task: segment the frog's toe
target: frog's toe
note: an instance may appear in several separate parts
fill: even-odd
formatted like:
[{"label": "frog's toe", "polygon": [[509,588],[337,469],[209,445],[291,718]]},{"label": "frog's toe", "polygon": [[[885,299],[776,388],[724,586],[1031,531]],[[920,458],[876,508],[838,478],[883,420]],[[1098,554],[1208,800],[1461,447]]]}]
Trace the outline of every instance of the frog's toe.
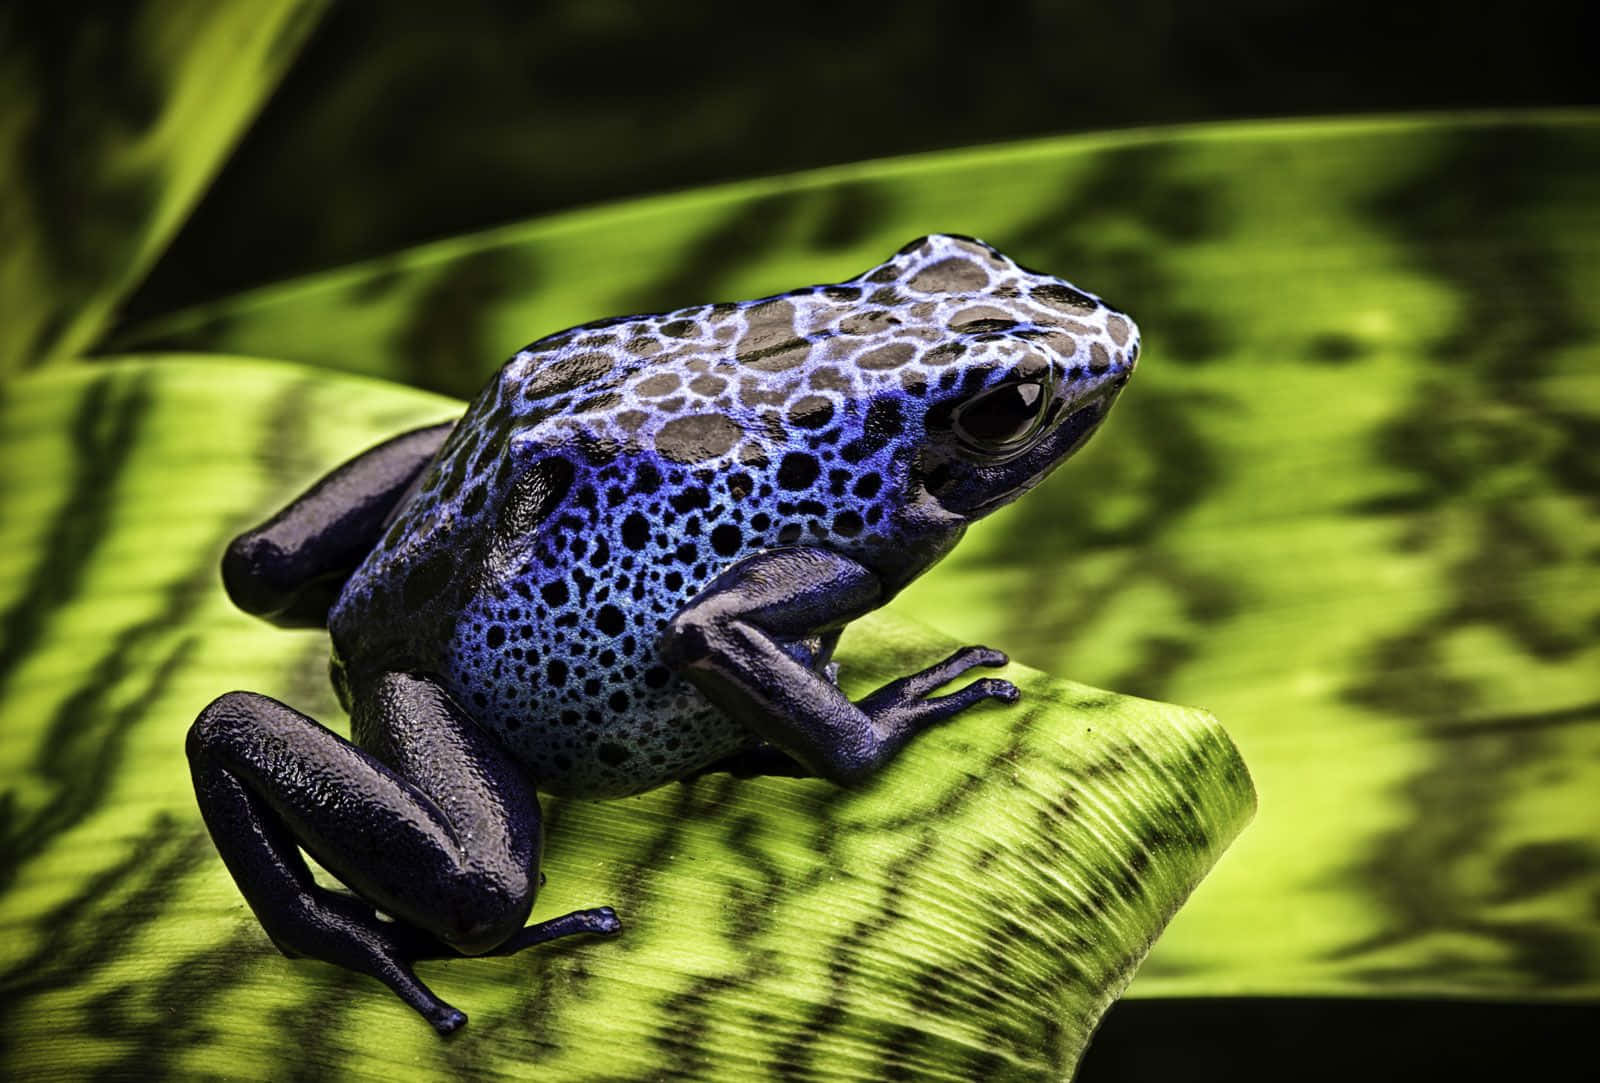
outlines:
[{"label": "frog's toe", "polygon": [[960,649],[942,664],[949,666],[958,666],[957,673],[976,666],[997,668],[1009,664],[1009,657],[1003,651],[985,646],[975,645]]},{"label": "frog's toe", "polygon": [[1018,702],[1021,697],[1020,691],[1015,684],[1007,680],[995,678],[984,678],[974,682],[969,688],[975,691],[976,695],[982,698],[991,698],[998,699],[1008,704]]},{"label": "frog's toe", "polygon": [[929,712],[928,719],[935,721],[947,718],[989,699],[996,699],[1008,704],[1017,702],[1020,698],[1020,692],[1014,684],[1006,680],[994,678],[982,678],[946,695],[924,699],[921,705]]},{"label": "frog's toe", "polygon": [[608,935],[613,935],[622,931],[622,924],[612,907],[604,906],[581,912],[587,915],[592,927],[589,931],[599,934]]},{"label": "frog's toe", "polygon": [[497,947],[485,954],[499,956],[514,954],[534,945],[569,936],[583,934],[613,935],[621,931],[622,925],[614,910],[609,905],[572,912],[522,929]]},{"label": "frog's toe", "polygon": [[942,661],[887,686],[869,698],[874,701],[883,700],[904,703],[923,698],[936,689],[977,666],[998,667],[1006,665],[1009,659],[1003,652],[983,646],[969,646],[960,649]]},{"label": "frog's toe", "polygon": [[900,734],[900,740],[935,723],[943,721],[987,700],[993,699],[1012,704],[1020,698],[1020,692],[1012,682],[997,678],[981,678],[947,694],[936,696],[929,694],[975,665],[996,666],[1006,664],[1004,653],[983,647],[967,647],[936,665],[883,687],[860,702],[859,706],[870,717],[881,734]]},{"label": "frog's toe", "polygon": [[467,1021],[467,1016],[460,1010],[447,1006],[447,1010],[429,1020],[440,1035],[449,1035],[464,1026]]}]

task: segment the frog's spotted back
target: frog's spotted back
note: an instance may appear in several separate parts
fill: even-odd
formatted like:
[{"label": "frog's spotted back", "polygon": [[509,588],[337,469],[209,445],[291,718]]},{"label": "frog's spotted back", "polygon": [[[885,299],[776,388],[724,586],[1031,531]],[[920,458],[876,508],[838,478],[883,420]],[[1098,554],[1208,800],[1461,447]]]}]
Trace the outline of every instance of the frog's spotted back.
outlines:
[{"label": "frog's spotted back", "polygon": [[[1060,279],[1029,272],[981,241],[943,235],[921,238],[857,278],[762,299],[589,324],[536,342],[512,358],[475,401],[340,600],[329,625],[348,665],[352,649],[440,674],[475,715],[516,750],[547,789],[603,793],[641,791],[732,751],[750,739],[659,664],[654,653],[662,627],[704,584],[740,556],[783,545],[817,545],[844,553],[877,571],[893,590],[937,559],[935,534],[959,525],[931,527],[921,464],[952,404],[1020,376],[1044,380],[1064,402],[1086,401],[1121,386],[1137,359],[1138,333],[1128,318]],[[619,742],[613,717],[637,719],[631,738]]]},{"label": "frog's spotted back", "polygon": [[[518,352],[474,404],[422,487],[424,495],[397,520],[385,543],[397,542],[424,515],[459,498],[468,514],[488,494],[466,483],[513,469],[506,448],[567,445],[600,462],[620,452],[656,455],[667,463],[724,468],[772,461],[800,448],[840,447],[838,458],[857,466],[867,448],[844,438],[877,400],[897,400],[902,415],[920,414],[925,403],[970,384],[972,369],[962,358],[1016,349],[1018,339],[1037,343],[1052,353],[1062,384],[1087,383],[1134,366],[1138,333],[1126,317],[1065,282],[1025,270],[988,245],[965,237],[934,235],[908,244],[882,265],[840,285],[815,286],[756,301],[704,305],[658,315],[600,321],[551,336]],[[993,379],[1003,378],[1003,365],[984,370]]]}]

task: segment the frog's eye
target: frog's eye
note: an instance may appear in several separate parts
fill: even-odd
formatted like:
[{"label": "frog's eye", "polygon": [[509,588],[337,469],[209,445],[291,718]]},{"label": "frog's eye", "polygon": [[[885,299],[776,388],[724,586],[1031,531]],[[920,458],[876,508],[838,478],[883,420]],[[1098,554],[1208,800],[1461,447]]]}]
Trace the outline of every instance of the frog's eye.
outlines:
[{"label": "frog's eye", "polygon": [[959,407],[952,417],[952,425],[957,435],[976,450],[988,454],[1002,454],[1015,450],[1038,430],[1046,415],[1051,399],[1046,386],[1039,382],[1028,381],[1006,384],[983,393]]}]

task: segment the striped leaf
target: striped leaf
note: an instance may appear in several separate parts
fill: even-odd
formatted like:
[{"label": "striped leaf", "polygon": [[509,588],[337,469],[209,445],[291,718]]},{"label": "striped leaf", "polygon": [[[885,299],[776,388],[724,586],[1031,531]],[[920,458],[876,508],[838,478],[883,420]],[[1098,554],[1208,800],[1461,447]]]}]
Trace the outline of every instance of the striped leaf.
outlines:
[{"label": "striped leaf", "polygon": [[[326,636],[276,631],[230,609],[217,585],[216,564],[227,538],[274,508],[329,465],[394,430],[451,415],[459,405],[432,395],[299,367],[219,358],[175,358],[63,367],[10,382],[0,405],[0,823],[0,994],[8,1005],[4,1075],[400,1076],[520,1073],[548,1078],[749,1078],[756,1069],[800,1079],[1059,1077],[1070,1072],[1095,1024],[1179,905],[1253,813],[1255,795],[1237,751],[1207,713],[1092,690],[1013,666],[1025,703],[977,711],[922,737],[872,785],[850,794],[818,781],[705,779],[621,801],[547,803],[546,887],[535,916],[609,902],[627,924],[619,939],[565,944],[507,959],[426,964],[423,975],[474,1017],[466,1032],[445,1043],[376,984],[315,962],[283,960],[271,948],[215,856],[194,805],[181,749],[187,723],[213,695],[235,686],[267,692],[332,722],[339,717],[326,681]],[[858,692],[939,656],[951,643],[895,616],[876,616],[852,631],[843,651],[847,689]]]},{"label": "striped leaf", "polygon": [[581,212],[449,241],[245,296],[125,332],[123,347],[178,347],[283,356],[466,395],[523,341],[582,320],[843,279],[919,233],[945,229],[982,235],[1026,263],[1079,279],[1135,313],[1144,331],[1145,360],[1104,435],[1042,489],[976,528],[954,555],[900,599],[900,611],[1007,647],[1022,662],[1154,698],[1205,704],[1227,718],[1262,787],[1263,820],[1181,915],[1131,989],[1132,995],[1303,994],[1600,998],[1600,574],[1600,319],[1600,113],[1225,125],[1089,136],[854,166]]}]

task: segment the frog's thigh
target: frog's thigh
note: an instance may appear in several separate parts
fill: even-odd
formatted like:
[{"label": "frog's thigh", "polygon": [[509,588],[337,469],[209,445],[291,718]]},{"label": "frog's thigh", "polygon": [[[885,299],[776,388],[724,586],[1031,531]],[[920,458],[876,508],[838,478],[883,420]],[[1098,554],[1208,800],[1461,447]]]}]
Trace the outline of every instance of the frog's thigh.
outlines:
[{"label": "frog's thigh", "polygon": [[346,741],[308,717],[264,696],[236,691],[220,698],[204,711],[189,732],[189,756],[202,811],[226,863],[269,932],[293,951],[327,957],[314,944],[295,944],[308,914],[314,918],[325,903],[294,849],[302,846],[370,904],[466,952],[485,951],[517,931],[529,913],[536,886],[539,821],[534,789],[506,758],[434,685],[416,678],[390,674],[364,689],[357,702],[357,728],[376,755]]},{"label": "frog's thigh", "polygon": [[234,603],[247,612],[286,627],[321,627],[343,584],[380,539],[389,512],[445,442],[453,422],[406,432],[358,455],[326,475],[266,523],[233,539],[221,565],[225,587]]},{"label": "frog's thigh", "polygon": [[813,636],[831,637],[844,623],[876,608],[883,596],[882,584],[871,571],[848,557],[826,550],[795,547],[766,551],[741,560],[723,572],[670,621],[662,645],[662,657],[728,715],[785,751],[814,773],[844,784],[861,780],[888,761],[915,732],[988,698],[1015,699],[1017,690],[1008,683],[985,678],[944,697],[926,698],[936,687],[975,665],[1003,665],[1005,656],[985,648],[967,648],[929,669],[892,683],[855,704],[831,681],[802,662],[785,646]]}]

